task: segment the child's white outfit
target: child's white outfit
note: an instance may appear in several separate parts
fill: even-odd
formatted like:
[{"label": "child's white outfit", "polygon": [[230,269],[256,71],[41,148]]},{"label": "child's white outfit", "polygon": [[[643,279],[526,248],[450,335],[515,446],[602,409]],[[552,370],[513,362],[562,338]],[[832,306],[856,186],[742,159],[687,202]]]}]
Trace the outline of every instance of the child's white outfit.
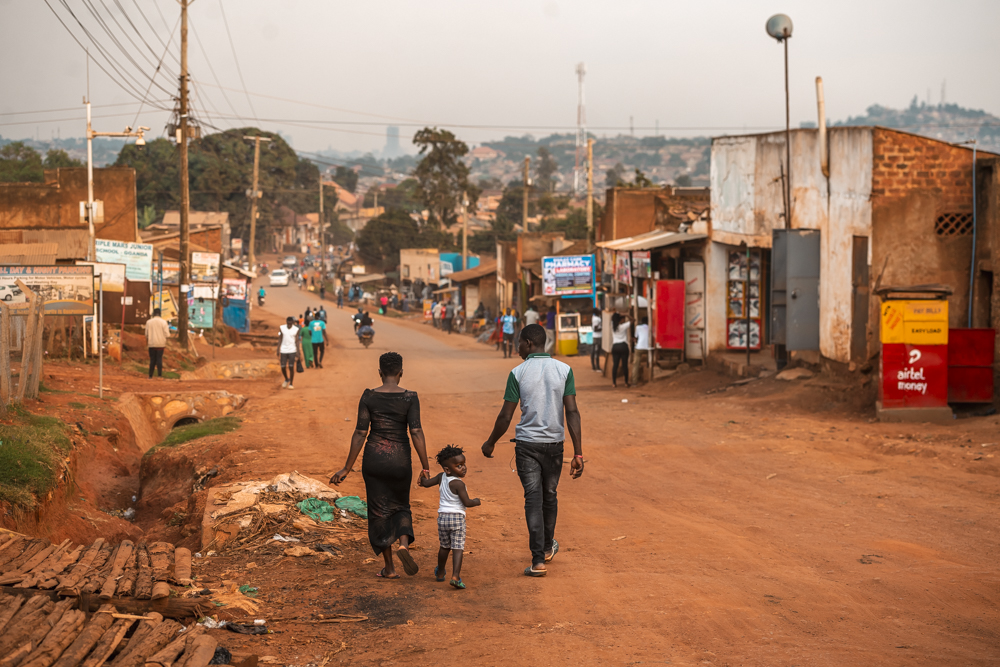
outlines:
[{"label": "child's white outfit", "polygon": [[439,504],[438,527],[440,546],[445,549],[464,549],[466,534],[466,509],[460,498],[450,489],[450,482],[459,478],[449,476],[443,472],[439,487],[440,500]]}]

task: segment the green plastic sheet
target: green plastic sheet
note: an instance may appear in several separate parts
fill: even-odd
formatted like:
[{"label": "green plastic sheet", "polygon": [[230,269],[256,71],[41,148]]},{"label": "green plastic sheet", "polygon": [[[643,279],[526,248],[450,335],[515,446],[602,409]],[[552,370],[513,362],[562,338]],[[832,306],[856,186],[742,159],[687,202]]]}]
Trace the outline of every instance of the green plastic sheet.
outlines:
[{"label": "green plastic sheet", "polygon": [[314,520],[322,522],[326,522],[334,520],[337,516],[337,512],[335,508],[326,502],[316,498],[309,498],[298,503],[297,506],[301,512]]},{"label": "green plastic sheet", "polygon": [[335,502],[336,507],[353,513],[360,517],[368,519],[368,511],[366,502],[357,496],[347,496],[337,499]]}]

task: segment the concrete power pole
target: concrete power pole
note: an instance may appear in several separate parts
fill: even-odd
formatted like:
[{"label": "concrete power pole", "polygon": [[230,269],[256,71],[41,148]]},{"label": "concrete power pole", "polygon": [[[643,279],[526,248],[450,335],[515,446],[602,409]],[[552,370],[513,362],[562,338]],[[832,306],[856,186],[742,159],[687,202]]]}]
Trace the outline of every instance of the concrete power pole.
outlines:
[{"label": "concrete power pole", "polygon": [[[180,266],[179,280],[182,291],[185,287],[190,290],[189,214],[190,200],[188,162],[188,92],[187,88],[188,70],[188,5],[191,0],[180,0],[181,8],[181,41],[180,106],[179,114],[180,128],[179,152],[180,158],[180,217],[179,262]],[[180,291],[178,309],[178,332],[180,345],[186,349],[188,345],[188,321],[189,317],[186,292]]]},{"label": "concrete power pole", "polygon": [[251,203],[250,224],[249,253],[249,263],[253,271],[256,264],[255,255],[255,246],[257,211],[257,201],[262,194],[258,188],[259,180],[260,141],[269,142],[269,138],[258,136],[244,136],[243,140],[252,140],[255,142],[253,174],[252,179],[252,188],[250,192]]},{"label": "concrete power pole", "polygon": [[530,178],[530,156],[526,156],[524,160],[523,191],[523,231],[528,231],[529,198]]},{"label": "concrete power pole", "polygon": [[322,170],[320,168],[319,179],[319,220],[320,242],[321,258],[324,260],[322,264],[325,270],[326,245],[325,242],[325,227],[324,214]]},{"label": "concrete power pole", "polygon": [[588,238],[587,246],[589,254],[593,248],[593,149],[594,139],[587,138],[587,175],[586,184],[587,190],[586,215]]}]

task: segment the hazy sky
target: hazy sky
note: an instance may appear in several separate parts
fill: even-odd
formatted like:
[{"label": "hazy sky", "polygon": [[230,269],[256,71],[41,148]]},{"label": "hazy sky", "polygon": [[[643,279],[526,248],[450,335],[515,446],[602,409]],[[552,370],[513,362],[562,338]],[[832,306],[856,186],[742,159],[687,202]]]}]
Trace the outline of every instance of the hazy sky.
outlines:
[{"label": "hazy sky", "polygon": [[[814,77],[823,76],[830,120],[861,114],[872,103],[904,108],[915,94],[936,104],[947,80],[947,101],[1000,114],[1000,86],[993,68],[1000,60],[1000,3],[996,0],[841,0],[837,2],[812,0],[699,2],[508,0],[389,0],[362,2],[315,0],[193,0],[190,20],[205,50],[191,34],[190,68],[196,83],[196,113],[221,128],[252,124],[284,134],[297,149],[381,150],[387,124],[400,123],[404,145],[416,129],[406,123],[445,125],[471,144],[501,136],[571,131],[576,119],[576,63],[586,62],[587,121],[598,135],[626,132],[633,116],[637,135],[651,134],[658,120],[661,135],[713,135],[784,126],[782,48],[763,31],[766,19],[775,12],[788,13],[796,26],[790,47],[792,125],[816,118]],[[86,90],[84,53],[43,0],[0,0],[0,134],[6,138],[83,136],[85,125],[81,100]],[[72,32],[108,68],[68,11],[67,5],[123,68],[134,75],[142,98],[169,33],[179,40],[177,0],[47,0]],[[118,130],[134,121],[139,104],[94,64],[90,71],[96,130]],[[173,45],[156,82],[170,91],[176,90],[177,46]],[[90,14],[88,5],[98,9],[111,31],[145,74],[132,65]],[[138,120],[160,134],[169,114],[145,107]],[[252,107],[243,91],[220,7],[224,8]],[[153,86],[149,97],[170,108],[166,93]],[[128,23],[130,18],[149,44],[148,49]]]}]

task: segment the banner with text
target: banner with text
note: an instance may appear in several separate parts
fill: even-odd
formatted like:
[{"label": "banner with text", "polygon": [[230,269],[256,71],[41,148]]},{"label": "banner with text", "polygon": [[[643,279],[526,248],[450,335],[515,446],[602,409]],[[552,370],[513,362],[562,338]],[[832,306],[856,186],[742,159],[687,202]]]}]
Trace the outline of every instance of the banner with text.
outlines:
[{"label": "banner with text", "polygon": [[0,266],[0,300],[15,311],[28,310],[28,298],[17,285],[15,281],[20,280],[43,299],[44,315],[92,315],[94,308],[94,290],[93,267],[89,266]]},{"label": "banner with text", "polygon": [[95,240],[96,261],[114,264],[124,264],[126,268],[126,278],[131,281],[151,281],[153,254],[153,245],[149,244],[133,243],[100,239]]},{"label": "banner with text", "polygon": [[592,255],[575,255],[569,256],[542,257],[542,272],[543,294],[547,296],[577,296],[592,295],[594,288],[594,264]]}]

